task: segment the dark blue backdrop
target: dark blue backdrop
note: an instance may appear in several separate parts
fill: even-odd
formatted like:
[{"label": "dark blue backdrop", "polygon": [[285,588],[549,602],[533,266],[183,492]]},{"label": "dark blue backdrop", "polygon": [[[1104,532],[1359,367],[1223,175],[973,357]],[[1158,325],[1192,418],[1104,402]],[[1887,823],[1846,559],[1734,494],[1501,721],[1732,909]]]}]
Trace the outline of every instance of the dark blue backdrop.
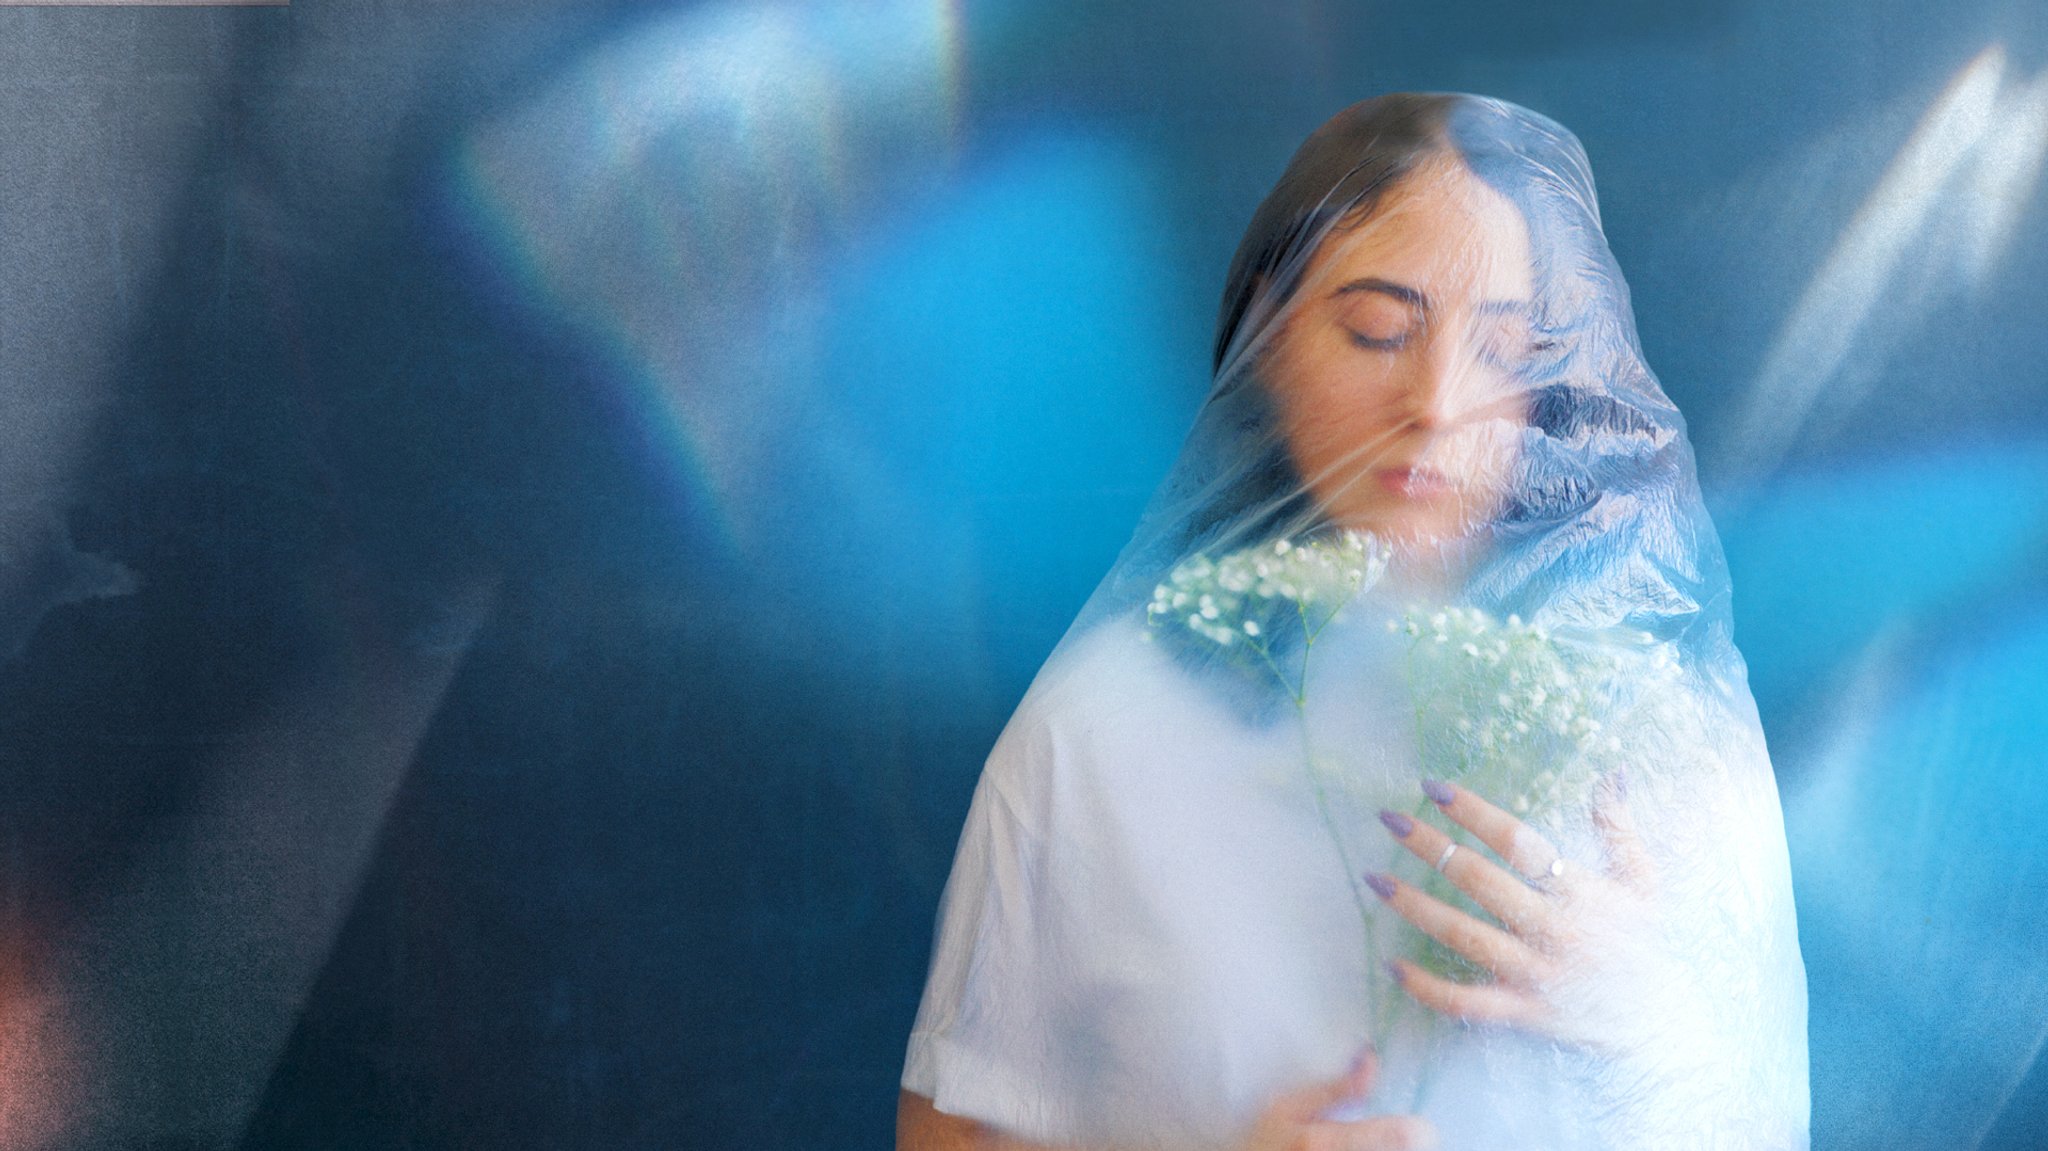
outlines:
[{"label": "dark blue backdrop", "polygon": [[2048,208],[2037,182],[2048,139],[2048,11],[2036,2],[1742,4],[917,0],[561,4],[300,2],[287,9],[0,9],[0,1137],[19,1148],[885,1148],[940,888],[979,763],[1029,678],[1117,551],[1204,392],[1208,330],[1236,234],[1300,137],[1343,104],[1389,89],[1477,90],[1551,114],[1584,140],[1651,363],[1690,421],[1736,578],[1738,630],[1784,789],[1810,983],[1816,1147],[2035,1147],[2048,1135],[2048,1074],[2029,1070],[2045,1033],[2048,725]]}]

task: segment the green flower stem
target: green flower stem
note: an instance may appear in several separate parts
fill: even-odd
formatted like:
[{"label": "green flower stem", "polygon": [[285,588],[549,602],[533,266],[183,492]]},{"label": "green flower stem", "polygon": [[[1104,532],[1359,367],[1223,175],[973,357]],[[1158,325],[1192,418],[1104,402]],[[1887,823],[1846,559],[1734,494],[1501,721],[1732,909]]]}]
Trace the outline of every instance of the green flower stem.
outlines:
[{"label": "green flower stem", "polygon": [[[1422,1075],[1418,1081],[1415,1092],[1408,1107],[1408,1114],[1419,1114],[1433,1082],[1439,1061],[1434,1058],[1426,1058]],[[1411,817],[1420,821],[1431,803],[1426,795],[1416,806],[1411,813]],[[1401,999],[1404,1008],[1413,1002],[1404,995]],[[1431,1031],[1433,1038],[1437,1029],[1432,1026]]]},{"label": "green flower stem", "polygon": [[[1437,1063],[1433,1050],[1425,1054],[1423,1070],[1407,1110],[1412,1114],[1419,1113],[1434,1079]],[[1419,695],[1411,691],[1418,773],[1422,770],[1422,755],[1426,743],[1422,703]],[[1414,666],[1414,646],[1411,642],[1405,655],[1407,681],[1411,686],[1416,682]],[[1399,1012],[1420,1008],[1409,996],[1391,996]],[[1425,794],[1411,811],[1411,818],[1420,822],[1431,803]],[[1439,1030],[1434,1019],[1426,1031],[1432,1040],[1436,1038]],[[1390,1028],[1399,1017],[1398,1012],[1394,1020],[1390,1020],[1383,1026]],[[1434,873],[1433,869],[1422,877],[1426,883]]]},{"label": "green flower stem", "polygon": [[[1338,824],[1316,759],[1307,713],[1307,685],[1314,645],[1361,589],[1384,573],[1388,555],[1385,545],[1367,533],[1346,531],[1333,540],[1316,539],[1300,545],[1284,539],[1233,552],[1214,561],[1200,553],[1176,565],[1166,580],[1157,585],[1146,615],[1149,627],[1171,619],[1226,653],[1237,647],[1249,648],[1294,702],[1304,769],[1308,774],[1320,818],[1339,861],[1360,920],[1369,964],[1365,981],[1366,1015],[1374,1024],[1373,1041],[1384,1045],[1390,1023],[1387,1011],[1401,997],[1383,994],[1379,972],[1384,957],[1377,937],[1376,900],[1368,900]],[[1267,617],[1249,618],[1246,608],[1269,609],[1278,598],[1294,603],[1304,644],[1297,676],[1280,666],[1273,646],[1262,636]]]},{"label": "green flower stem", "polygon": [[[1325,787],[1317,769],[1308,727],[1306,707],[1306,681],[1315,634],[1321,632],[1319,627],[1314,634],[1306,631],[1307,640],[1304,646],[1300,687],[1294,696],[1304,765],[1312,785],[1320,817],[1338,856],[1360,920],[1368,958],[1367,995],[1367,1013],[1369,1018],[1380,1016],[1378,998],[1373,975],[1380,961],[1374,918],[1360,888],[1361,879],[1350,858],[1331,812]],[[1384,1041],[1384,1030],[1376,1027],[1373,1039],[1376,1045]]]},{"label": "green flower stem", "polygon": [[1288,693],[1298,710],[1305,706],[1305,660],[1304,665],[1303,685],[1300,689],[1289,683],[1285,675],[1273,660],[1269,652],[1263,644],[1249,642],[1245,645],[1256,652]]}]

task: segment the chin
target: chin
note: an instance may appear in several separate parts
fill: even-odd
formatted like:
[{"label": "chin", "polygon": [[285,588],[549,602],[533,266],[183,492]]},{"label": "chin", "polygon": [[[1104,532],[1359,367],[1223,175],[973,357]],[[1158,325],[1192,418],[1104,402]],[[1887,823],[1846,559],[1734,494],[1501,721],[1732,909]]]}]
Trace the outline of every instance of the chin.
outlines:
[{"label": "chin", "polygon": [[1411,514],[1377,517],[1372,525],[1362,527],[1401,549],[1417,552],[1428,552],[1450,547],[1467,545],[1485,535],[1493,522],[1490,518],[1441,515]]}]

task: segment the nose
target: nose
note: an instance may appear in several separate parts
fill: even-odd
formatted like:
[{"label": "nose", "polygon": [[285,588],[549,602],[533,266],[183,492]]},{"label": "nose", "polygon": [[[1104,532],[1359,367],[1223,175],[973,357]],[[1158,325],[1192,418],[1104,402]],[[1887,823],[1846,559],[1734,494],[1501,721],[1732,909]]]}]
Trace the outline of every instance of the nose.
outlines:
[{"label": "nose", "polygon": [[1406,426],[1417,432],[1432,433],[1449,425],[1458,415],[1459,382],[1467,367],[1458,347],[1458,341],[1433,331],[1422,341],[1412,365],[1412,373],[1404,393],[1404,413]]},{"label": "nose", "polygon": [[1403,411],[1406,427],[1417,433],[1434,434],[1463,423],[1503,417],[1517,409],[1522,400],[1515,387],[1481,357],[1478,335],[1466,331],[1460,325],[1448,325],[1426,335],[1409,366],[1410,375],[1404,393]]}]

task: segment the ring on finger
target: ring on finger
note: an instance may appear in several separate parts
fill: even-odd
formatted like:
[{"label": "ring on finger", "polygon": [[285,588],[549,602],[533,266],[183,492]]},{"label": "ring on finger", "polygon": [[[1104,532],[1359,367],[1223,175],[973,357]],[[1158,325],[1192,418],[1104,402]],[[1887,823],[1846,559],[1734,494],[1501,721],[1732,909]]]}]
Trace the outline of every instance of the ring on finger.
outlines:
[{"label": "ring on finger", "polygon": [[1448,842],[1433,866],[1439,873],[1444,872],[1449,861],[1459,848],[1457,842]]},{"label": "ring on finger", "polygon": [[1548,866],[1527,877],[1533,886],[1545,890],[1551,890],[1564,875],[1567,869],[1565,860],[1561,855],[1552,859]]}]

